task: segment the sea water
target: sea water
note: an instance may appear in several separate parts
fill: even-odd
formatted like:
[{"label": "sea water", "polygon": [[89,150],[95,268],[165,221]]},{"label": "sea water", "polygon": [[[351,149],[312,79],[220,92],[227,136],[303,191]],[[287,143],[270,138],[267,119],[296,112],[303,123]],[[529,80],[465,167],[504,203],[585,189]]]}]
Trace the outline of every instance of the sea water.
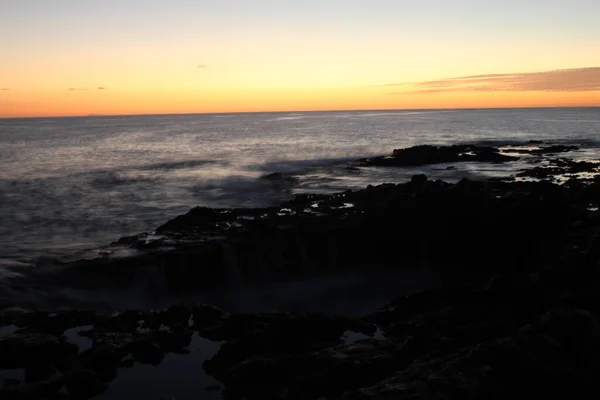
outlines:
[{"label": "sea water", "polygon": [[[148,231],[195,206],[222,207],[251,207],[272,205],[298,194],[311,192],[328,193],[386,182],[404,182],[417,172],[450,181],[465,177],[506,176],[523,167],[519,162],[502,164],[464,163],[454,170],[446,170],[443,165],[412,168],[347,168],[356,159],[368,156],[390,154],[393,149],[421,144],[442,144],[471,143],[499,145],[537,140],[582,146],[581,156],[594,158],[600,145],[600,108],[538,109],[317,112],[126,116],[18,119],[0,119],[0,276],[21,266],[44,264],[44,260],[76,259],[81,251],[110,243],[122,236]],[[260,178],[276,171],[297,178],[294,184]]]}]

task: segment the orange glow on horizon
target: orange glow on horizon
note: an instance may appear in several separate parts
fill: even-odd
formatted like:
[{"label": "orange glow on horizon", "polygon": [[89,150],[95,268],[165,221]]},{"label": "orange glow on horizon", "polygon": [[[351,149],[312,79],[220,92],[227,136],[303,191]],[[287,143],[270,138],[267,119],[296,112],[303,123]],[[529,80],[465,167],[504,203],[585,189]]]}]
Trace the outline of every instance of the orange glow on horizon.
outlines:
[{"label": "orange glow on horizon", "polygon": [[211,2],[180,0],[165,2],[78,0],[44,1],[23,0],[0,2],[0,37],[8,39],[0,41],[0,117],[60,116],[102,114],[144,114],[381,109],[480,108],[576,106],[600,106],[600,31],[595,17],[600,11],[600,2],[575,0],[567,6],[558,1],[537,5],[511,0],[508,5],[491,2],[412,2],[409,8],[403,1],[347,2],[274,2],[270,0]]},{"label": "orange glow on horizon", "polygon": [[118,90],[107,88],[105,89],[26,92],[16,90],[0,91],[0,117],[29,117],[62,116],[205,113],[290,111],[415,109],[466,108],[568,107],[591,107],[600,106],[600,91],[550,93],[546,92],[455,92],[431,94],[400,93],[390,94],[388,89],[374,88],[345,89],[341,88],[272,90],[251,89],[205,90]]}]

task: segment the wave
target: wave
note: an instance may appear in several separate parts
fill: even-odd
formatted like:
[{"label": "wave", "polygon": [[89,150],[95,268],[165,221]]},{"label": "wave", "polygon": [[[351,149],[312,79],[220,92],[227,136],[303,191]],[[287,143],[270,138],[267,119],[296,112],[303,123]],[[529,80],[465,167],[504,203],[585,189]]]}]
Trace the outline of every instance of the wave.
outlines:
[{"label": "wave", "polygon": [[129,176],[125,174],[114,171],[101,171],[103,172],[92,173],[93,177],[91,180],[91,185],[99,187],[104,187],[120,185],[125,185],[139,183],[148,183],[155,182],[157,178],[148,176],[140,175]]},{"label": "wave", "polygon": [[144,171],[159,170],[171,170],[192,168],[206,165],[215,164],[218,162],[215,160],[184,160],[186,161],[165,162],[143,165],[135,168],[135,169]]},{"label": "wave", "polygon": [[[347,156],[345,157],[334,157],[294,160],[278,160],[268,161],[258,164],[252,164],[247,166],[248,169],[252,171],[257,171],[265,173],[279,172],[288,173],[296,172],[296,173],[301,174],[305,173],[315,168],[329,167],[339,165],[343,165],[354,162],[363,157],[353,156]],[[375,155],[366,155],[370,157]]]},{"label": "wave", "polygon": [[137,183],[148,183],[158,181],[156,174],[151,176],[143,172],[158,171],[174,171],[184,169],[189,169],[217,163],[215,160],[186,160],[184,161],[162,162],[149,164],[127,168],[122,168],[110,170],[104,170],[75,174],[79,177],[91,177],[92,185],[96,186],[117,185]]},{"label": "wave", "polygon": [[293,194],[292,190],[296,182],[295,180],[282,181],[243,176],[230,176],[217,179],[205,179],[187,188],[197,200],[196,205],[201,205],[219,208],[242,207],[265,207],[274,205],[290,198]]}]

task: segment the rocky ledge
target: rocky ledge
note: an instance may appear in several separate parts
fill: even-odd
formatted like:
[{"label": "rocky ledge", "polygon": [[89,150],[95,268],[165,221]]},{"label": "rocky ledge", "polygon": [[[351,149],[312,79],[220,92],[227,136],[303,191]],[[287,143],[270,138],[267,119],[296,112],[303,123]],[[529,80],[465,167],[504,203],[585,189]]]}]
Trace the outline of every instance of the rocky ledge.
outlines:
[{"label": "rocky ledge", "polygon": [[415,166],[440,163],[463,162],[502,162],[519,160],[516,157],[501,154],[498,148],[470,145],[437,146],[425,145],[421,145],[408,148],[394,150],[392,156],[384,156],[362,159],[362,165],[367,166]]},{"label": "rocky ledge", "polygon": [[509,153],[521,155],[546,155],[576,151],[579,147],[567,145],[545,145],[540,141],[531,141],[519,146],[502,149],[497,147],[472,145],[470,144],[446,146],[420,145],[413,147],[393,150],[392,155],[361,159],[361,166],[380,166],[384,167],[397,166],[419,166],[431,164],[466,162],[486,162],[499,163],[519,160],[518,156],[507,154]]},{"label": "rocky ledge", "polygon": [[[352,319],[315,314],[232,314],[208,305],[178,305],[163,311],[129,311],[113,315],[103,315],[75,311],[56,313],[15,313],[3,316],[2,325],[13,324],[18,330],[0,340],[0,369],[24,368],[25,381],[5,380],[0,393],[2,399],[87,399],[103,393],[122,370],[142,364],[159,365],[167,354],[185,354],[193,334],[224,343],[216,355],[203,363],[204,370],[222,383],[224,399],[379,399],[386,398],[429,399],[502,398],[519,396],[575,398],[586,394],[599,395],[595,378],[600,371],[600,347],[598,251],[574,251],[533,273],[521,272],[497,275],[482,286],[459,286],[397,298],[387,307],[360,318]],[[91,339],[90,348],[81,349],[66,340],[64,330],[85,325],[78,334]],[[348,334],[356,338],[348,341]]]},{"label": "rocky ledge", "polygon": [[[160,365],[166,354],[186,354],[194,334],[221,344],[218,353],[203,363],[203,370],[221,383],[224,399],[490,399],[527,396],[531,398],[600,396],[595,378],[600,371],[600,211],[600,178],[572,179],[561,185],[545,181],[463,180],[455,184],[433,181],[420,174],[404,185],[387,184],[333,195],[303,195],[272,209],[195,209],[159,227],[152,240],[147,234],[122,239],[113,246],[134,247],[140,254],[119,259],[89,260],[66,265],[60,273],[43,274],[44,284],[60,287],[106,285],[129,287],[136,271],[158,268],[171,293],[188,293],[227,284],[233,276],[260,281],[278,276],[297,276],[323,270],[354,271],[378,269],[392,271],[410,267],[429,268],[440,274],[441,289],[399,296],[383,308],[356,318],[301,313],[240,314],[204,304],[182,304],[158,311],[131,310],[113,314],[80,311],[48,312],[9,311],[0,316],[0,326],[11,331],[0,340],[0,370],[24,369],[24,379],[3,381],[0,399],[88,399],[102,393],[122,370],[140,364]],[[74,328],[91,343],[85,348],[75,345],[66,333]]]}]

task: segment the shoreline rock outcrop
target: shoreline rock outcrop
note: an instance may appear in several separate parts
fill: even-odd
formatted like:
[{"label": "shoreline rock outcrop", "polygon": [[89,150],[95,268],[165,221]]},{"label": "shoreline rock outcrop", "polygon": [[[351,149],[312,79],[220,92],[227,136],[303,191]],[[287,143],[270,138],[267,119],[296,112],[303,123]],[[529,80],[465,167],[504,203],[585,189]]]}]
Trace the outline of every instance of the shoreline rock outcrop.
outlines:
[{"label": "shoreline rock outcrop", "polygon": [[467,145],[437,146],[427,145],[414,146],[414,147],[399,149],[394,149],[391,156],[384,156],[361,159],[361,166],[382,166],[386,167],[395,166],[419,166],[431,164],[463,162],[501,162],[516,161],[520,158],[502,154],[498,148],[485,146]]}]

